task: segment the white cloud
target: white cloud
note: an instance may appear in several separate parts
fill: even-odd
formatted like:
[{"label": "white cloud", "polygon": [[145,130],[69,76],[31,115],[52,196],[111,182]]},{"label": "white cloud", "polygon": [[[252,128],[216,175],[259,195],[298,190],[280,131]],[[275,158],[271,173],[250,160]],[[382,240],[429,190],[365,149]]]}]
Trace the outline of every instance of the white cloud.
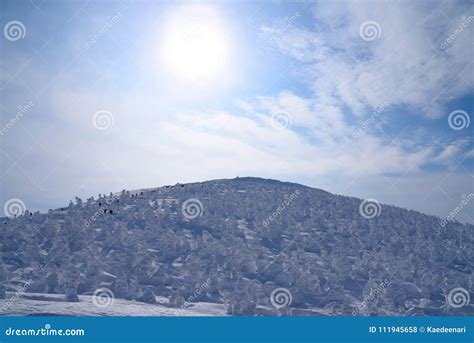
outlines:
[{"label": "white cloud", "polygon": [[[427,117],[438,117],[445,114],[444,105],[452,99],[467,94],[474,83],[474,72],[472,72],[472,35],[473,25],[468,25],[445,50],[441,49],[440,44],[463,21],[463,17],[469,16],[472,6],[451,2],[434,2],[352,1],[342,3],[325,1],[317,4],[314,9],[314,17],[317,29],[311,32],[307,29],[291,28],[277,34],[267,27],[262,27],[262,34],[276,44],[281,51],[307,64],[305,68],[316,97],[330,99],[349,106],[357,116],[364,116],[368,107],[375,107],[385,102],[394,105],[404,105]],[[360,25],[368,20],[377,22],[381,29],[381,38],[366,42],[359,35]]]},{"label": "white cloud", "polygon": [[451,165],[457,156],[461,155],[460,154],[463,150],[469,143],[470,142],[466,139],[462,139],[455,142],[443,148],[441,152],[435,157],[431,160],[431,162],[448,165]]}]

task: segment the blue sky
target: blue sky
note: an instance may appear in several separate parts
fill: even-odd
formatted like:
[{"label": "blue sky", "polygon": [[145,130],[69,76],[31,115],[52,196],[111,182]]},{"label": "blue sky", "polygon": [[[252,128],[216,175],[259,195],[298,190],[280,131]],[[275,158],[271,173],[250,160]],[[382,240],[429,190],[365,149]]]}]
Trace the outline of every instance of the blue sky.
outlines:
[{"label": "blue sky", "polygon": [[[85,198],[98,193],[239,176],[259,176],[302,183],[336,193],[370,199],[445,217],[473,190],[473,85],[473,3],[469,1],[318,1],[230,2],[67,1],[1,1],[0,20],[4,32],[0,40],[1,135],[0,166],[1,204],[13,198],[21,199],[29,210],[43,210],[62,206],[76,195]],[[455,219],[472,222],[474,204],[469,204]],[[19,21],[20,38],[6,29]],[[182,57],[175,51],[178,39]]]}]

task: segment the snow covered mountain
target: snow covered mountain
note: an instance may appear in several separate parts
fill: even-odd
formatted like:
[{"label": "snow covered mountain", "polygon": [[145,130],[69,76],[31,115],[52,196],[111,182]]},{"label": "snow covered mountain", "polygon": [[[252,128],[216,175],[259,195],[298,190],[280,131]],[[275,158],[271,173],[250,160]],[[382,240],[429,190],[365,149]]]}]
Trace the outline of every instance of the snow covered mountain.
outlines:
[{"label": "snow covered mountain", "polygon": [[[471,315],[474,311],[469,299],[474,289],[474,226],[453,222],[441,222],[439,218],[375,202],[338,195],[296,184],[256,178],[237,178],[171,186],[135,191],[128,191],[71,202],[68,207],[52,210],[45,214],[27,212],[18,218],[1,218],[0,237],[0,299],[0,314],[41,314],[41,300],[48,303],[50,314],[63,301],[74,314],[88,314],[87,307],[105,308],[114,301],[146,304],[176,310],[156,312],[163,315],[199,315],[191,310],[205,303],[223,310],[212,314],[258,315]],[[124,306],[122,312],[117,308],[108,315],[129,315]],[[147,306],[142,315],[151,313]]]}]

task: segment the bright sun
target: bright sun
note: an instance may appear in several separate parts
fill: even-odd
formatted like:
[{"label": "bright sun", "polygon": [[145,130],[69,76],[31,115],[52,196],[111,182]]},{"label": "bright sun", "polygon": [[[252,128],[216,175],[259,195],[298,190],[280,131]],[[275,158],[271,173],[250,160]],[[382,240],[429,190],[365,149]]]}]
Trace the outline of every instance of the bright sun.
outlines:
[{"label": "bright sun", "polygon": [[161,50],[163,67],[176,78],[182,81],[197,82],[204,84],[214,83],[220,78],[225,77],[228,70],[230,54],[229,50],[228,37],[225,32],[225,28],[216,11],[210,6],[184,6],[174,10],[168,18],[163,34],[163,44]]}]

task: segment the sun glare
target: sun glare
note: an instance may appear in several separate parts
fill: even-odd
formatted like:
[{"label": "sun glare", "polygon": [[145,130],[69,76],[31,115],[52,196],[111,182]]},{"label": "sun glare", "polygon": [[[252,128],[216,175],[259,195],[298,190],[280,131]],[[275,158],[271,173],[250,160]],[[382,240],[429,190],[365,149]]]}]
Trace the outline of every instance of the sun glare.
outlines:
[{"label": "sun glare", "polygon": [[215,9],[205,6],[185,6],[174,10],[169,16],[163,32],[163,43],[161,51],[163,68],[174,77],[182,81],[199,82],[206,84],[212,83],[228,76],[229,57],[230,58],[228,37],[225,32],[225,28]]}]

